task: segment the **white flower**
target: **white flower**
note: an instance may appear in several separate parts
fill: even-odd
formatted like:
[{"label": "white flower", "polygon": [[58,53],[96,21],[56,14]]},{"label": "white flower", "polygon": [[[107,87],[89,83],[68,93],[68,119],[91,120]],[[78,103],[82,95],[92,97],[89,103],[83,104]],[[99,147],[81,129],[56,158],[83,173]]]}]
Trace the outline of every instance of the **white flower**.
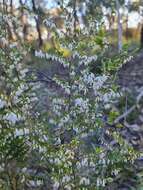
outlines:
[{"label": "white flower", "polygon": [[20,71],[20,73],[23,79],[25,77],[27,72],[28,72],[28,69],[24,69]]},{"label": "white flower", "polygon": [[103,96],[103,99],[104,103],[107,103],[111,101],[112,99],[120,97],[120,94],[118,93],[113,92],[115,91],[111,91],[107,93],[106,92]]},{"label": "white flower", "polygon": [[111,104],[108,103],[104,105],[105,110],[106,109],[110,109],[111,108]]},{"label": "white flower", "polygon": [[7,113],[3,118],[10,122],[14,124],[21,119],[20,117],[15,114],[16,113],[10,112],[12,113]]},{"label": "white flower", "polygon": [[35,181],[31,180],[29,180],[29,184],[33,186],[35,186]]},{"label": "white flower", "polygon": [[89,185],[90,183],[90,182],[89,178],[83,177],[80,179],[80,185]]},{"label": "white flower", "polygon": [[79,98],[75,99],[75,107],[78,107],[81,112],[83,112],[88,109],[88,100],[83,100],[82,98]]},{"label": "white flower", "polygon": [[98,188],[101,184],[101,179],[99,178],[97,178],[96,184]]},{"label": "white flower", "polygon": [[25,134],[25,135],[28,134],[29,134],[29,129],[16,129],[15,134],[17,136],[21,136]]},{"label": "white flower", "polygon": [[25,166],[22,170],[23,173],[24,171],[24,174],[27,170],[27,168]]},{"label": "white flower", "polygon": [[84,166],[88,166],[88,158],[83,158],[81,162],[81,165]]},{"label": "white flower", "polygon": [[103,178],[102,183],[102,187],[105,187],[105,182],[106,182]]},{"label": "white flower", "polygon": [[97,95],[97,91],[101,88],[102,88],[103,85],[108,78],[108,76],[104,75],[103,76],[99,76],[95,78],[93,85],[93,87],[95,95]]},{"label": "white flower", "polygon": [[56,164],[61,164],[61,160],[59,158],[55,158],[54,161]]},{"label": "white flower", "polygon": [[80,162],[77,162],[76,165],[77,169],[81,169],[82,166]]},{"label": "white flower", "polygon": [[71,185],[67,185],[65,186],[65,190],[72,190],[72,186],[71,188],[72,183]]},{"label": "white flower", "polygon": [[36,181],[38,186],[39,186],[43,184],[43,181],[42,180],[38,180]]},{"label": "white flower", "polygon": [[15,134],[17,136],[22,136],[24,133],[23,129],[16,129]]},{"label": "white flower", "polygon": [[69,95],[71,91],[70,90],[69,88],[65,88],[65,92]]},{"label": "white flower", "polygon": [[79,98],[75,99],[75,105],[77,106],[81,106],[83,102],[83,99],[82,98]]},{"label": "white flower", "polygon": [[62,182],[65,183],[65,182],[69,182],[71,179],[71,177],[66,175],[67,176],[63,176]]},{"label": "white flower", "polygon": [[126,64],[124,63],[131,61],[129,60],[133,59],[133,56],[130,56],[124,60],[123,64]]},{"label": "white flower", "polygon": [[6,104],[6,102],[0,99],[0,109],[4,108],[4,107]]},{"label": "white flower", "polygon": [[13,64],[9,66],[9,69],[12,70],[15,68],[15,65]]},{"label": "white flower", "polygon": [[84,79],[83,77],[84,81],[85,82],[88,84],[92,85],[94,81],[95,77],[93,73],[88,74],[84,75]]},{"label": "white flower", "polygon": [[93,168],[97,165],[95,163],[91,161],[90,163],[90,167],[94,167]]},{"label": "white flower", "polygon": [[41,51],[35,51],[35,56],[41,58],[45,58],[45,54],[40,50]]},{"label": "white flower", "polygon": [[[65,153],[66,158],[69,159],[74,159],[74,152],[70,150],[66,150]],[[70,163],[69,162],[69,164],[70,164]]]},{"label": "white flower", "polygon": [[54,119],[49,119],[49,123],[51,124],[55,124],[56,123]]},{"label": "white flower", "polygon": [[53,190],[58,190],[60,185],[58,181],[56,181],[53,186]]},{"label": "white flower", "polygon": [[116,177],[118,175],[119,171],[120,170],[115,169],[113,172],[115,175]]}]

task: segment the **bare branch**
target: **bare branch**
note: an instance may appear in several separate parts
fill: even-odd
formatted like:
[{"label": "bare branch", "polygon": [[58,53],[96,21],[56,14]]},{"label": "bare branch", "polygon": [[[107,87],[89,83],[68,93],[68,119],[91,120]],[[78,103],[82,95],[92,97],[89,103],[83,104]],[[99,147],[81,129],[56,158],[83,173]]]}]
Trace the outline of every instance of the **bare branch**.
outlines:
[{"label": "bare branch", "polygon": [[131,113],[136,109],[140,107],[139,104],[141,100],[143,97],[143,91],[141,91],[137,97],[136,100],[135,104],[129,109],[121,115],[115,119],[115,122],[114,120],[113,125],[120,123],[122,121]]}]

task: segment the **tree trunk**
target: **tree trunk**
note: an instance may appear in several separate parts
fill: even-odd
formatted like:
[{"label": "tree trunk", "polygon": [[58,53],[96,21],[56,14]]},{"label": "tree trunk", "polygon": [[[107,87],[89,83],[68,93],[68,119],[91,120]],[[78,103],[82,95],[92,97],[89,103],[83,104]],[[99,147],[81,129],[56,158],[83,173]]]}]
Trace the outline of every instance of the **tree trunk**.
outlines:
[{"label": "tree trunk", "polygon": [[122,32],[123,34],[122,27],[121,18],[120,9],[120,5],[119,0],[116,0],[116,8],[117,12],[118,26],[118,51],[119,53],[122,49]]},{"label": "tree trunk", "polygon": [[125,30],[126,39],[128,42],[128,36],[129,38],[128,33],[128,15],[127,13],[126,20],[126,30],[125,28],[126,32]]},{"label": "tree trunk", "polygon": [[74,22],[74,35],[76,38],[76,32],[77,18],[77,13],[76,6],[77,2],[78,1],[74,0],[73,6],[73,10]]},{"label": "tree trunk", "polygon": [[40,19],[38,14],[37,14],[36,3],[35,5],[35,0],[32,0],[32,5],[33,11],[36,15],[35,17],[36,27],[38,34],[39,42],[39,46],[40,48],[43,44],[42,35],[40,27]]},{"label": "tree trunk", "polygon": [[143,47],[143,25],[142,23],[140,34],[140,45],[142,49]]}]

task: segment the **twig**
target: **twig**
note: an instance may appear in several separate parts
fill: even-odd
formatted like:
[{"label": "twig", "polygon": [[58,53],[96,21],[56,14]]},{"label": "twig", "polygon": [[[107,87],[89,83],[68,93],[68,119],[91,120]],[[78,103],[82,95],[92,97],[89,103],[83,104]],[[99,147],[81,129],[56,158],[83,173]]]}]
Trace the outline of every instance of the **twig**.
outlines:
[{"label": "twig", "polygon": [[124,113],[118,117],[117,117],[113,123],[114,125],[117,124],[127,117],[131,112],[135,110],[137,106],[135,105],[133,106]]},{"label": "twig", "polygon": [[137,108],[139,108],[139,105],[140,101],[143,97],[143,91],[141,91],[141,93],[137,96],[135,105],[133,105],[130,109],[126,110],[123,114],[116,118],[114,122],[112,123],[115,124],[116,124],[122,121],[123,120],[132,112]]}]

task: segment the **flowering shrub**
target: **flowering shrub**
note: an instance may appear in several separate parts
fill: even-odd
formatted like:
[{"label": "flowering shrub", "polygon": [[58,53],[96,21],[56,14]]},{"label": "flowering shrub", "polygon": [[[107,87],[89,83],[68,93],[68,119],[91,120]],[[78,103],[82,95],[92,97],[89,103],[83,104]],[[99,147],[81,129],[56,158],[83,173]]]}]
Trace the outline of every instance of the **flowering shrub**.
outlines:
[{"label": "flowering shrub", "polygon": [[[28,51],[23,44],[9,44],[5,47],[0,49],[0,121],[0,189],[4,190],[29,189],[42,189],[65,190],[79,189],[83,190],[88,189],[105,189],[105,186],[112,184],[119,174],[123,172],[125,167],[130,166],[139,155],[129,145],[121,136],[119,132],[112,124],[119,114],[118,110],[115,110],[113,105],[121,95],[112,84],[109,72],[104,72],[100,76],[90,71],[90,65],[97,60],[97,55],[79,53],[80,46],[78,42],[69,42],[67,39],[68,48],[70,51],[69,57],[56,51],[52,54],[40,51],[35,51],[35,56],[52,63],[56,63],[63,67],[66,72],[62,75],[54,74],[51,78],[44,73],[47,80],[46,81],[39,77],[37,81],[52,82],[57,88],[55,88],[55,94],[50,96],[49,106],[50,110],[35,110],[35,106],[41,101],[37,95],[36,97],[36,92],[40,92],[41,88],[47,86],[35,82],[38,76],[31,76],[30,81],[27,81],[29,71],[25,67],[23,60]],[[5,30],[1,30],[0,37],[5,38]],[[118,124],[117,128],[124,127]],[[104,42],[101,47],[104,49]]]}]

